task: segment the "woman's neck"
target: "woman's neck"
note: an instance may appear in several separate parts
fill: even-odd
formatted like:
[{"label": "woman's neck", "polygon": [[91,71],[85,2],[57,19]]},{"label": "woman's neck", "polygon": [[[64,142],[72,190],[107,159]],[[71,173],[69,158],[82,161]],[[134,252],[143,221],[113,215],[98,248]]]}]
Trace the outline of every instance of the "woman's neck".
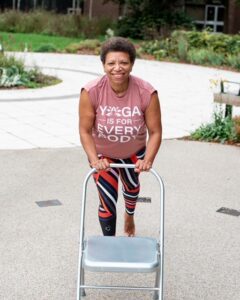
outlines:
[{"label": "woman's neck", "polygon": [[128,81],[127,81],[122,84],[118,84],[111,82],[110,81],[110,85],[112,89],[117,96],[123,96],[126,92],[128,88],[129,84],[129,78]]}]

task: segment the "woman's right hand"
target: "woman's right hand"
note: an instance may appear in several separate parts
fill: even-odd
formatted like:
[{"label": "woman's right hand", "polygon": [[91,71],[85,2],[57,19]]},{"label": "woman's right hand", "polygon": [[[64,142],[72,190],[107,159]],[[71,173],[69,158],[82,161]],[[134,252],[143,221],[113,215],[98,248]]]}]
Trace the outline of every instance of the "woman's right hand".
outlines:
[{"label": "woman's right hand", "polygon": [[91,167],[96,169],[98,171],[105,170],[109,169],[110,165],[107,159],[106,158],[103,158],[99,159],[95,161],[90,163]]}]

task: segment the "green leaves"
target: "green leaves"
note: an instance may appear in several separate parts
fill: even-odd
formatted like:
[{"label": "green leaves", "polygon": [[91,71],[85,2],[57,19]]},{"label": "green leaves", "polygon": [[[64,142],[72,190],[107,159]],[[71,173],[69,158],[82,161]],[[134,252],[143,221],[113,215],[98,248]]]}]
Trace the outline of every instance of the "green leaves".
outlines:
[{"label": "green leaves", "polygon": [[0,88],[10,88],[22,86],[28,88],[34,88],[52,85],[61,82],[58,78],[42,74],[37,67],[29,70],[25,70],[23,61],[17,59],[12,56],[8,57],[4,55],[0,55]]},{"label": "green leaves", "polygon": [[221,110],[219,111],[215,111],[213,115],[213,122],[209,124],[204,124],[202,125],[190,135],[193,140],[208,141],[212,141],[224,143],[227,141],[230,142],[240,142],[240,137],[236,130],[236,125],[234,120],[229,117],[223,117],[223,114]]},{"label": "green leaves", "polygon": [[208,31],[199,32],[197,31],[174,30],[169,38],[163,38],[142,42],[139,51],[141,53],[145,53],[153,55],[157,60],[167,59],[173,61],[180,61],[187,62],[195,64],[219,67],[220,66],[229,66],[236,70],[240,70],[240,35],[214,34]]},{"label": "green leaves", "polygon": [[22,82],[21,76],[17,67],[15,66],[11,66],[13,67],[5,68],[0,68],[0,87],[10,87],[23,85],[23,80]]}]

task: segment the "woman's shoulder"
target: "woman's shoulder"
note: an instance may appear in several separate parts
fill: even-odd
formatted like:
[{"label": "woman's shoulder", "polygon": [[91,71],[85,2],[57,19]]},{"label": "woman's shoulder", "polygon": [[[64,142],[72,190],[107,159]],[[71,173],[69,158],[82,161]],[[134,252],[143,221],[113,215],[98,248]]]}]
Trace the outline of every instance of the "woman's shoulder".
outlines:
[{"label": "woman's shoulder", "polygon": [[106,75],[99,77],[93,80],[92,80],[86,84],[85,84],[83,88],[88,91],[88,92],[92,90],[101,88],[103,86],[107,79],[106,80]]},{"label": "woman's shoulder", "polygon": [[140,78],[136,76],[131,75],[132,81],[136,87],[137,86],[140,90],[145,91],[151,93],[152,93],[157,90],[147,81]]}]

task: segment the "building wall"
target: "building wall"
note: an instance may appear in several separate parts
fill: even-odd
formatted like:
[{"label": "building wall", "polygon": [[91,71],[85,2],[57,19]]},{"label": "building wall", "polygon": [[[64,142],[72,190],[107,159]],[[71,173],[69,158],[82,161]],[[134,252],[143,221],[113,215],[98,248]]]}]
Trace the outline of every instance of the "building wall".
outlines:
[{"label": "building wall", "polygon": [[[104,17],[112,19],[117,19],[119,16],[119,9],[118,5],[112,2],[109,2],[105,4],[103,4],[103,0],[92,0],[92,17],[95,18],[100,18]],[[84,5],[84,15],[89,16],[90,6],[90,4],[91,0],[85,0]]]},{"label": "building wall", "polygon": [[[220,1],[216,0],[217,1],[211,0],[201,0],[197,1],[185,0],[185,12],[191,16],[192,16],[194,20],[204,20],[205,18],[205,6],[210,4],[211,5],[224,5],[225,7],[224,28],[224,33],[235,34],[239,33],[240,31],[240,7],[236,2],[236,0],[227,0],[229,1],[224,0]],[[198,28],[200,29],[200,24],[198,24]]]},{"label": "building wall", "polygon": [[240,33],[240,5],[235,2],[235,0],[229,0],[228,13],[227,20],[228,18],[228,25],[227,32],[231,34],[235,34]]}]

